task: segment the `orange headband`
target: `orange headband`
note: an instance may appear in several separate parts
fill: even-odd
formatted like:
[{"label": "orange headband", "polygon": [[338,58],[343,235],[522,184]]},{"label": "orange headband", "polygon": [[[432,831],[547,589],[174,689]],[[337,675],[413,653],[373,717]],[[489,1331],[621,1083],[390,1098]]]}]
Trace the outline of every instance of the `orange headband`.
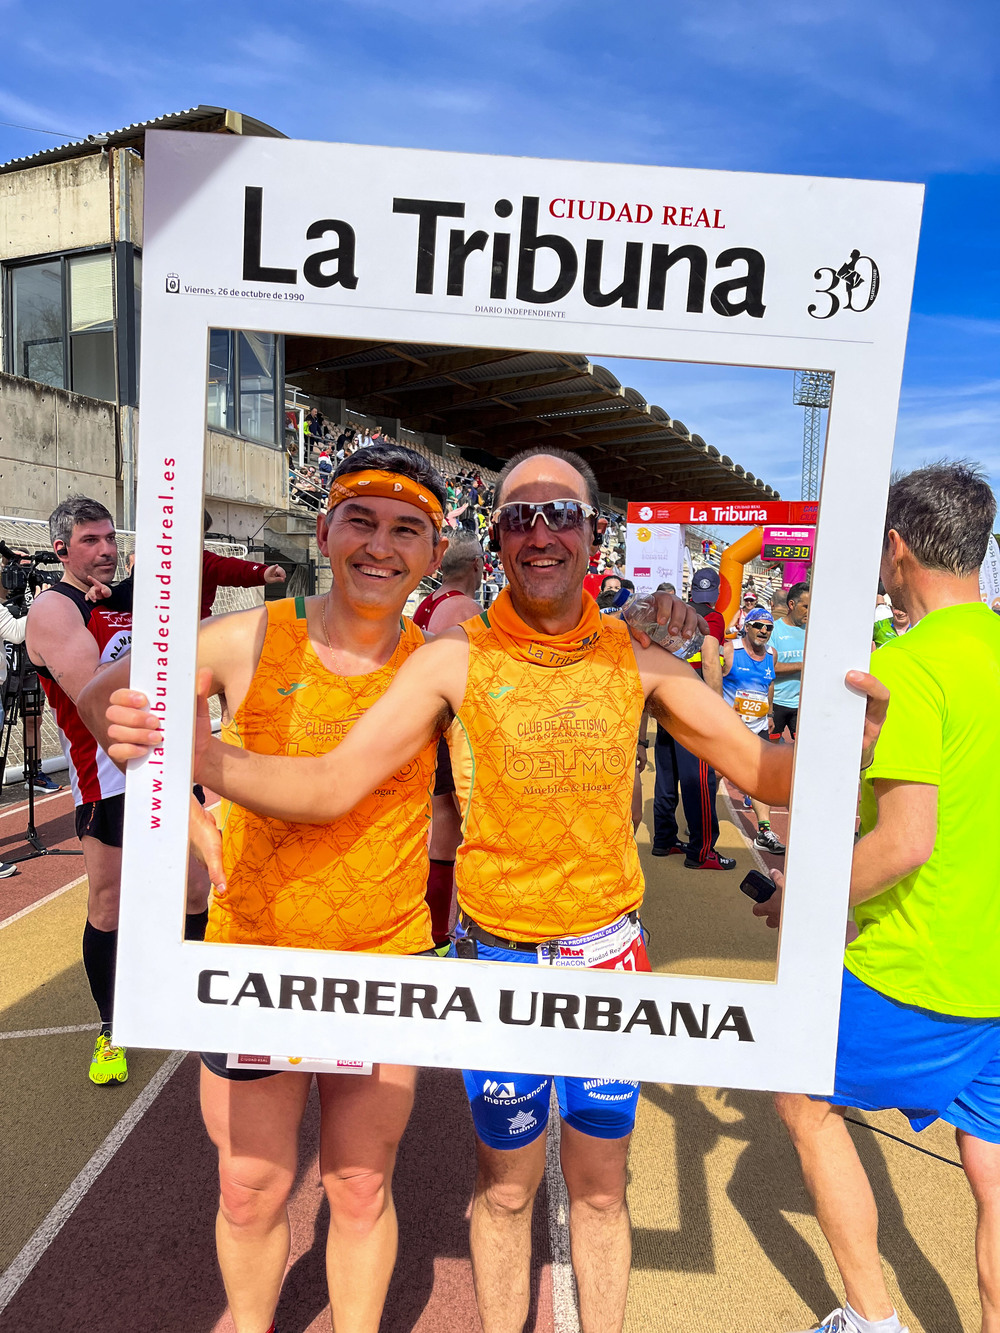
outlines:
[{"label": "orange headband", "polygon": [[374,496],[399,500],[412,505],[428,516],[436,532],[440,533],[443,522],[443,512],[440,504],[434,495],[410,478],[393,472],[378,470],[367,470],[348,474],[331,481],[327,507],[327,513],[347,499]]}]

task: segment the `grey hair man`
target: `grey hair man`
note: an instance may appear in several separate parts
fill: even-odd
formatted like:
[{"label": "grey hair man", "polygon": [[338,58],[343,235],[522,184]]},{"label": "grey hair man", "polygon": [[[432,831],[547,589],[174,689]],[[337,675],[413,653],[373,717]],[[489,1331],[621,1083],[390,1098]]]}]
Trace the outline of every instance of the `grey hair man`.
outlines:
[{"label": "grey hair man", "polygon": [[[853,855],[850,901],[860,933],[846,950],[834,1093],[824,1099],[781,1093],[776,1104],[799,1154],[806,1183],[845,1285],[846,1301],[821,1327],[855,1333],[899,1333],[900,1327],[879,1261],[876,1200],[843,1118],[847,1108],[902,1109],[918,1131],[939,1118],[955,1127],[961,1159],[979,1210],[976,1246],[984,1333],[1000,1331],[1000,897],[1000,844],[983,826],[983,813],[1000,805],[1000,622],[980,600],[978,574],[994,524],[996,504],[982,472],[963,463],[941,463],[896,479],[890,488],[881,561],[881,579],[894,607],[906,608],[912,628],[875,651],[871,672],[891,689],[892,707],[862,782],[861,835]],[[778,925],[781,892],[753,911]]]},{"label": "grey hair man", "polygon": [[[25,642],[56,721],[69,770],[76,811],[76,832],[81,841],[88,881],[88,912],[83,938],[83,961],[102,1022],[88,1073],[93,1083],[124,1082],[128,1075],[125,1051],[112,1042],[113,1001],[120,881],[125,774],[112,763],[79,717],[76,699],[99,667],[128,651],[131,637],[131,584],[111,589],[118,562],[117,538],[113,518],[105,505],[87,496],[70,496],[53,510],[48,521],[53,549],[63,565],[62,580],[36,597],[27,616]],[[190,888],[188,932],[203,934],[208,885],[203,875],[194,877]]]}]

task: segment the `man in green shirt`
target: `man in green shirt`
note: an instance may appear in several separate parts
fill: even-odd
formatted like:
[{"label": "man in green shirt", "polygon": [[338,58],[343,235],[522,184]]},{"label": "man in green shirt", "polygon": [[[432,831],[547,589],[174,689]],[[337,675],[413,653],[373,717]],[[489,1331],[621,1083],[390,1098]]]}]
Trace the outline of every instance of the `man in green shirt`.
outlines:
[{"label": "man in green shirt", "polygon": [[888,617],[875,620],[873,630],[873,648],[877,649],[894,639],[906,633],[910,627],[910,621],[908,613],[903,606],[893,606]]},{"label": "man in green shirt", "polygon": [[[983,826],[984,813],[1000,809],[1000,622],[980,600],[978,579],[997,505],[980,472],[964,464],[941,464],[906,475],[890,487],[880,575],[894,607],[906,608],[911,628],[877,650],[871,670],[890,689],[891,707],[863,781],[861,837],[854,851],[850,899],[860,932],[846,952],[834,1094],[825,1099],[781,1093],[777,1107],[797,1149],[816,1212],[845,1284],[847,1301],[821,1325],[832,1333],[899,1333],[900,1324],[887,1291],[879,1259],[875,1198],[842,1118],[847,1107],[901,1109],[918,1131],[939,1118],[955,1126],[962,1162],[978,1205],[977,1257],[985,1333],[1000,1332],[1000,841]],[[780,893],[754,911],[776,926],[780,912]]]}]

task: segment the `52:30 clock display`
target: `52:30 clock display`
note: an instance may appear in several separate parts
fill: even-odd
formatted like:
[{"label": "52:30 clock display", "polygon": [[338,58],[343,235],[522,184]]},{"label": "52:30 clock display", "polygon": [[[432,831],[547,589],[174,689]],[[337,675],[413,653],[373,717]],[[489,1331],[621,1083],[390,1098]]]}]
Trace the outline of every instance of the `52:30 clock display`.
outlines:
[{"label": "52:30 clock display", "polygon": [[777,544],[768,544],[763,547],[761,554],[764,559],[779,560],[794,560],[809,561],[812,556],[812,549],[811,545]]}]

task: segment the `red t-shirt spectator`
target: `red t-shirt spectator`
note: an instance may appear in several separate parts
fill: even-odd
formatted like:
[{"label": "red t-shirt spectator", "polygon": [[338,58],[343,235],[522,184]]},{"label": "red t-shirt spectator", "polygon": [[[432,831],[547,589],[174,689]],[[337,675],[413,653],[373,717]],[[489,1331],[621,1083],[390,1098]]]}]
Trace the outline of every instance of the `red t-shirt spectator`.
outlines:
[{"label": "red t-shirt spectator", "polygon": [[203,566],[200,617],[204,619],[212,614],[212,608],[219,586],[236,587],[249,587],[260,586],[267,582],[265,575],[269,566],[235,557],[222,557],[205,549],[203,553]]}]

